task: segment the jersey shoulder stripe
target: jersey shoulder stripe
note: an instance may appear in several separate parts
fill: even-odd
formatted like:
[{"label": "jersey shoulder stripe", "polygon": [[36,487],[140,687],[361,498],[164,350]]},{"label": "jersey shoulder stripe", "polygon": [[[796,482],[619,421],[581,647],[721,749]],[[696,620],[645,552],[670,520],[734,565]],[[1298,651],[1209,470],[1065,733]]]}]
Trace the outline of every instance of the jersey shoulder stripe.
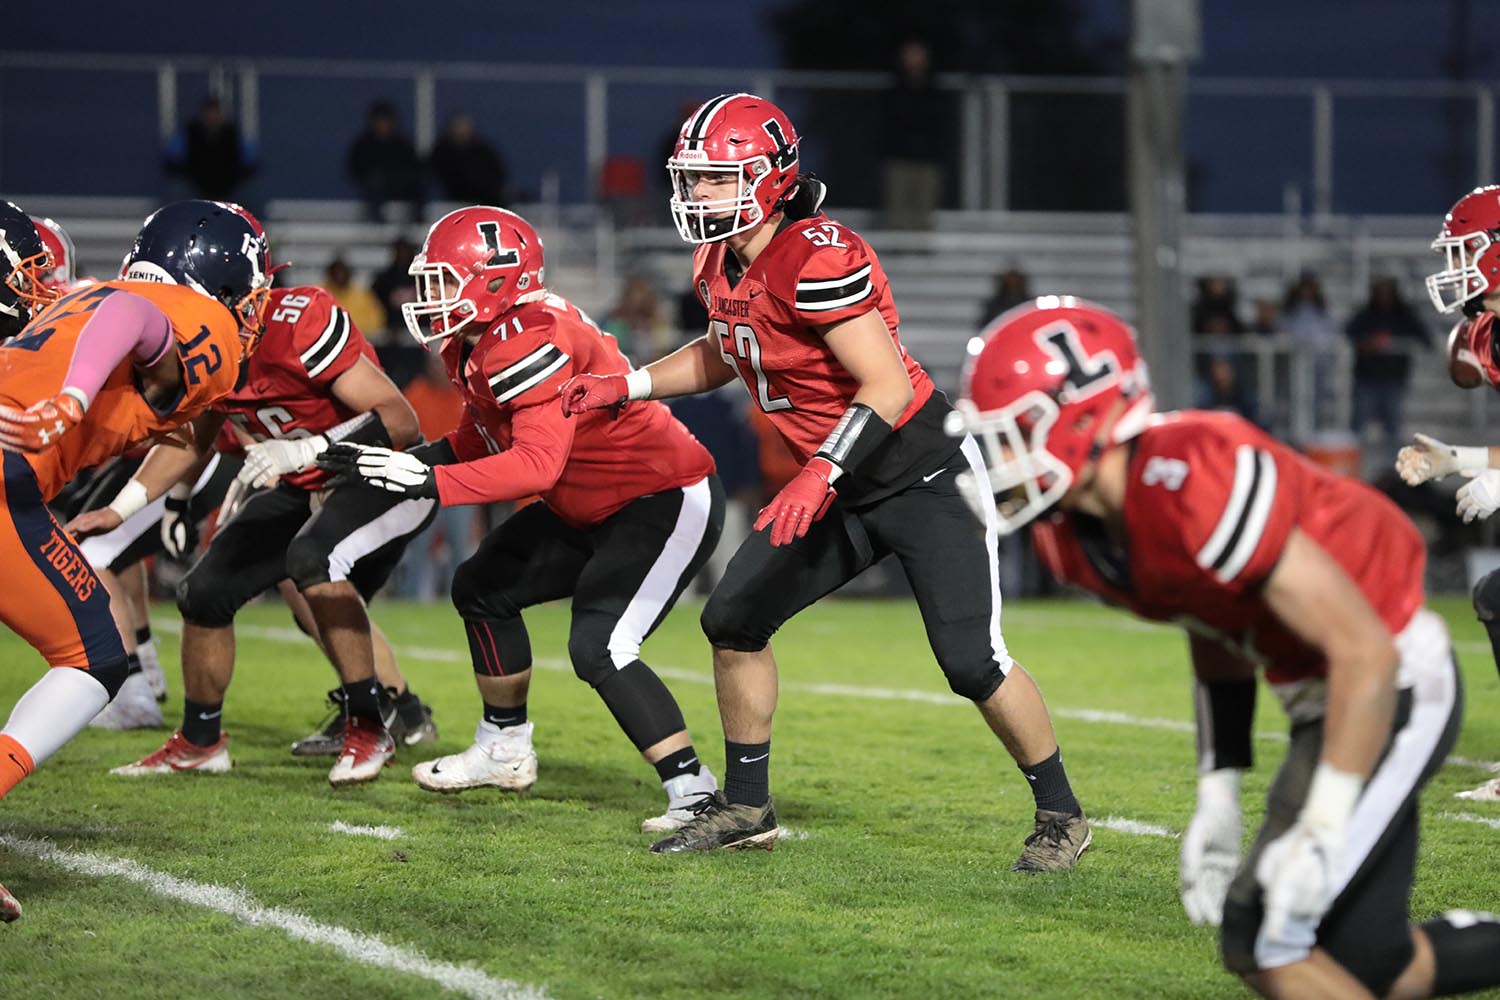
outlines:
[{"label": "jersey shoulder stripe", "polygon": [[519,395],[542,381],[569,361],[571,357],[550,341],[488,379],[491,390],[497,403],[503,403]]},{"label": "jersey shoulder stripe", "polygon": [[830,311],[840,309],[859,302],[873,294],[874,286],[871,280],[872,264],[867,263],[861,267],[848,274],[836,278],[798,281],[796,288],[796,308],[805,312]]},{"label": "jersey shoulder stripe", "polygon": [[347,313],[342,307],[334,306],[331,311],[328,322],[316,341],[300,355],[300,360],[309,377],[314,379],[325,370],[340,354],[348,342],[352,323]]},{"label": "jersey shoulder stripe", "polygon": [[1214,531],[1195,557],[1203,570],[1212,571],[1222,584],[1232,582],[1254,554],[1266,527],[1276,493],[1277,473],[1275,461],[1269,453],[1243,443],[1236,450],[1236,471],[1229,498]]}]

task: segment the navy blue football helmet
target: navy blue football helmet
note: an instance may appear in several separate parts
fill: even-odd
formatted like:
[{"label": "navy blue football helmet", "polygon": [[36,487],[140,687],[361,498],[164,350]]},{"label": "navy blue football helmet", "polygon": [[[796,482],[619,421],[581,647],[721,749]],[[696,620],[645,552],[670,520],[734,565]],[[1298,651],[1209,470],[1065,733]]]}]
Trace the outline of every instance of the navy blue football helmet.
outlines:
[{"label": "navy blue football helmet", "polygon": [[28,215],[11,202],[0,200],[0,274],[4,275],[0,288],[0,339],[5,339],[19,332],[41,308],[58,297],[57,292],[43,284],[43,278],[54,266],[51,256]]},{"label": "navy blue football helmet", "polygon": [[260,334],[271,281],[269,253],[266,236],[258,221],[246,210],[235,204],[195,199],[170,203],[146,219],[121,267],[121,279],[185,285],[226,305],[239,319],[249,352]]}]

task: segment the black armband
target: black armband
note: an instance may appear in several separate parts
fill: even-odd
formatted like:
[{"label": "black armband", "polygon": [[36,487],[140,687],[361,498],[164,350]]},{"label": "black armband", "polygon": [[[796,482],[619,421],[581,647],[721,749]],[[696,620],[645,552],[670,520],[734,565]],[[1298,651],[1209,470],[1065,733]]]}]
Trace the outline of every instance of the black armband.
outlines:
[{"label": "black armband", "polygon": [[452,464],[458,464],[458,459],[446,437],[434,441],[424,442],[407,449],[407,453],[412,455],[431,467]]},{"label": "black armband", "polygon": [[1251,680],[1197,682],[1195,692],[1195,711],[1197,718],[1197,744],[1200,773],[1227,768],[1249,769],[1253,765],[1252,730],[1257,691],[1257,681]]},{"label": "black armband", "polygon": [[326,431],[324,435],[331,444],[342,442],[388,448],[392,446],[389,434],[378,412],[371,410],[345,421]]},{"label": "black armband", "polygon": [[846,472],[855,471],[893,432],[893,428],[867,405],[853,402],[846,410],[814,457],[827,459]]}]

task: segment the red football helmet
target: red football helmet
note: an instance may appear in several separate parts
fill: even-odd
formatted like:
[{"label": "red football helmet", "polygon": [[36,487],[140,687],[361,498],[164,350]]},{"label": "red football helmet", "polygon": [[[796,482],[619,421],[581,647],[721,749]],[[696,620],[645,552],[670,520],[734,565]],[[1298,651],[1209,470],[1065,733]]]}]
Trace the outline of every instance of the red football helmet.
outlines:
[{"label": "red football helmet", "polygon": [[[417,300],[403,304],[402,313],[410,334],[423,345],[450,337],[474,321],[486,327],[517,304],[519,299],[544,291],[544,253],[542,241],[531,225],[518,215],[505,209],[476,205],[449,213],[431,227],[421,249],[407,271],[416,279]],[[433,317],[424,331],[423,318]]]},{"label": "red football helmet", "polygon": [[[672,156],[666,164],[672,186],[671,211],[681,237],[691,244],[714,242],[755,227],[780,210],[797,186],[799,137],[787,116],[773,104],[752,94],[723,94],[704,103],[683,124]],[[734,196],[699,201],[693,191],[704,175],[732,175],[737,181]]]},{"label": "red football helmet", "polygon": [[31,216],[39,235],[51,256],[53,268],[40,277],[40,282],[43,286],[64,294],[76,285],[76,257],[73,242],[66,232],[57,222],[50,218]]},{"label": "red football helmet", "polygon": [[1433,250],[1445,254],[1446,268],[1426,277],[1426,288],[1434,307],[1441,313],[1462,306],[1466,315],[1475,316],[1484,308],[1480,300],[1484,295],[1500,290],[1500,198],[1500,186],[1491,185],[1476,189],[1457,201],[1447,215],[1438,237],[1430,244]]},{"label": "red football helmet", "polygon": [[[1155,408],[1145,363],[1139,354],[1133,329],[1106,309],[1070,296],[1044,296],[1006,312],[970,343],[970,357],[963,376],[963,396],[949,425],[950,434],[973,433],[984,446],[1002,534],[1012,533],[1056,504],[1072,485],[1079,471],[1097,456],[1097,441],[1122,442],[1140,433]],[[1111,411],[1123,400],[1127,405],[1111,418]]]}]

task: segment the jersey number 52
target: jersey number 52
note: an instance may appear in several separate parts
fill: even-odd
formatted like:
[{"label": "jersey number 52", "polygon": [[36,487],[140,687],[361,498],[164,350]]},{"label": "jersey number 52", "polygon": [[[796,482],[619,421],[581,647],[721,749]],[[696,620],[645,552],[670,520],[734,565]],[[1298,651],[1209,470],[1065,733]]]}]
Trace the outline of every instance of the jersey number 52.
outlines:
[{"label": "jersey number 52", "polygon": [[710,322],[711,333],[717,337],[720,351],[725,363],[738,370],[736,357],[748,361],[755,375],[757,403],[766,414],[793,408],[790,399],[784,396],[771,396],[769,383],[761,365],[761,348],[754,329],[748,324],[736,324],[732,331],[728,323],[716,318]]}]

